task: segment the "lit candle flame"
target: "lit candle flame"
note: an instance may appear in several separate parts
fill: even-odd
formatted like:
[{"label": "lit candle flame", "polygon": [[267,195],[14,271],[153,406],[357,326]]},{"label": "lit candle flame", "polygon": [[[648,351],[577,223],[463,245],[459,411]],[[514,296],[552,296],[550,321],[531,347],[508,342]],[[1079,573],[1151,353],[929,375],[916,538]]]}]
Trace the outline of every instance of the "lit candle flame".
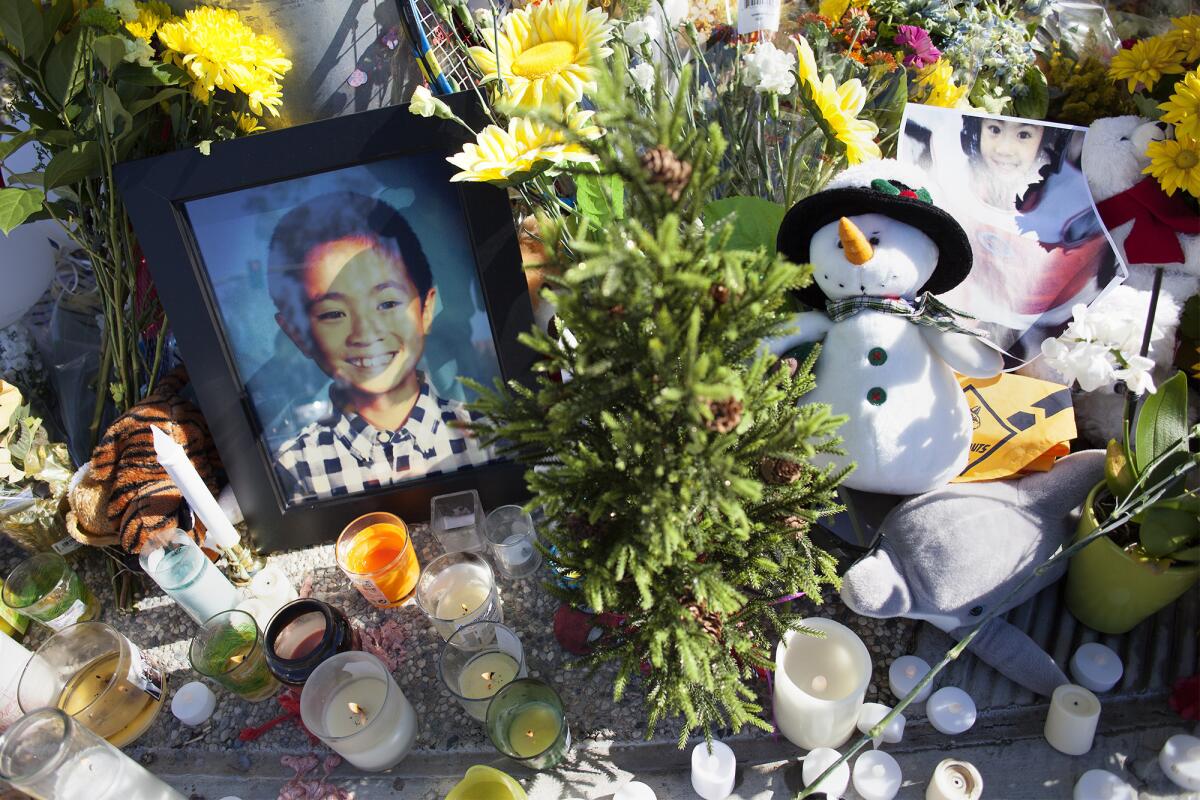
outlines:
[{"label": "lit candle flame", "polygon": [[496,673],[493,671],[491,672],[487,672],[481,673],[481,677],[486,681],[492,681]]},{"label": "lit candle flame", "polygon": [[465,614],[470,610],[467,604],[463,603],[459,603],[463,613]]},{"label": "lit candle flame", "polygon": [[348,709],[351,713],[353,722],[356,726],[364,724],[366,720],[366,711],[358,704],[354,702],[349,702],[347,705]]},{"label": "lit candle flame", "polygon": [[528,738],[533,739],[535,734],[534,735],[534,730],[530,729],[525,732],[525,734]]},{"label": "lit candle flame", "polygon": [[241,654],[233,656],[229,659],[229,663],[230,663],[236,666],[241,664],[244,660],[246,654]]}]

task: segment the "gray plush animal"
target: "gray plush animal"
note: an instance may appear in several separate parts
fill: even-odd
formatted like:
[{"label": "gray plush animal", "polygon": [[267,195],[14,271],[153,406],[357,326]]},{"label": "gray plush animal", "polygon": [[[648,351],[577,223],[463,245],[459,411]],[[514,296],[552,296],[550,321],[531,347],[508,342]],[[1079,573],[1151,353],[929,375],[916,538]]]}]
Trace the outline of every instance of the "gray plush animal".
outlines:
[{"label": "gray plush animal", "polygon": [[[1077,519],[1076,510],[1103,475],[1104,453],[1098,450],[1075,453],[1059,461],[1051,471],[1011,481],[953,484],[907,500],[895,507],[882,522],[879,547],[850,567],[843,579],[841,595],[848,608],[861,615],[878,618],[902,617],[927,621],[959,640],[1034,568],[1048,559],[1073,537]],[[1068,679],[1052,658],[1024,633],[998,617],[989,622],[967,649],[1013,681],[1039,694],[1048,696]],[[1018,606],[1061,577],[1066,563],[1024,587],[1001,611]]]}]

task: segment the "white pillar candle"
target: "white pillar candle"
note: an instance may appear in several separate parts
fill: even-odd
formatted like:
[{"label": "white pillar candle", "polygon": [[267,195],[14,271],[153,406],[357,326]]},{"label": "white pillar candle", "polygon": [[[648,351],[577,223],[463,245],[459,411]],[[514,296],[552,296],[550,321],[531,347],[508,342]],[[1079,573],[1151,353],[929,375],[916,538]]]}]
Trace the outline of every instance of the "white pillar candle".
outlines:
[{"label": "white pillar candle", "polygon": [[224,549],[237,545],[241,539],[183,449],[170,435],[155,426],[151,425],[152,437],[157,460],[177,487],[189,506],[205,525],[207,536],[217,548]]},{"label": "white pillar candle", "polygon": [[215,709],[216,701],[214,693],[203,683],[196,681],[191,681],[180,687],[175,693],[171,703],[172,714],[184,724],[192,727],[199,726],[209,719]]},{"label": "white pillar candle", "polygon": [[693,747],[691,758],[691,781],[694,791],[704,800],[723,800],[732,793],[735,780],[736,766],[736,758],[731,748],[723,742],[713,740],[710,753],[708,743],[702,742]]},{"label": "white pillar candle", "polygon": [[[889,687],[894,696],[899,700],[904,699],[918,683],[931,669],[930,665],[918,656],[907,655],[896,659],[889,667]],[[922,689],[920,693],[914,698],[914,702],[922,702],[930,696],[932,689],[932,683]]]},{"label": "white pillar candle", "polygon": [[775,685],[773,694],[774,714],[781,733],[792,743],[804,749],[841,746],[853,734],[872,671],[870,654],[861,640],[847,627],[826,618],[812,618],[800,621],[799,626],[824,632],[825,638],[816,638],[795,630],[787,631],[777,648]]},{"label": "white pillar candle", "polygon": [[271,614],[284,605],[298,598],[297,592],[283,570],[274,564],[262,568],[253,578],[248,587],[250,596],[264,603],[270,610]]},{"label": "white pillar candle", "polygon": [[1120,679],[1123,673],[1123,665],[1117,653],[1100,643],[1086,643],[1077,649],[1070,662],[1071,673],[1077,684],[1097,693],[1110,691]]},{"label": "white pillar candle", "polygon": [[895,758],[882,751],[875,750],[864,752],[856,761],[852,773],[853,787],[863,800],[892,800],[899,791],[902,783],[902,772]]},{"label": "white pillar candle", "polygon": [[977,711],[975,703],[965,691],[956,687],[945,687],[932,694],[926,704],[926,714],[929,721],[939,732],[950,735],[958,735],[970,729],[976,721]]},{"label": "white pillar candle", "polygon": [[415,712],[383,663],[373,655],[357,651],[349,651],[334,655],[319,665],[308,678],[301,692],[301,715],[304,726],[355,767],[368,771],[381,771],[394,766],[406,756],[415,740],[417,726]]},{"label": "white pillar candle", "polygon": [[[857,726],[860,733],[867,734],[892,711],[892,707],[877,703],[864,703],[860,711]],[[907,718],[902,714],[898,714],[883,730],[881,736],[873,739],[874,746],[877,748],[882,741],[891,744],[897,743],[902,740]]]},{"label": "white pillar candle", "polygon": [[276,610],[263,601],[256,598],[248,598],[240,602],[236,605],[236,609],[246,612],[252,616],[261,630],[265,631],[273,615]]},{"label": "white pillar candle", "polygon": [[647,784],[637,781],[632,781],[619,788],[614,794],[611,800],[657,800],[656,794]]},{"label": "white pillar candle", "polygon": [[[834,749],[822,747],[811,750],[803,760],[802,777],[805,787],[809,787],[817,781],[824,772],[840,758],[840,754]],[[848,764],[843,763],[834,770],[816,789],[816,793],[823,794],[828,798],[841,798],[850,782],[850,770]]]},{"label": "white pillar candle", "polygon": [[1179,734],[1169,738],[1159,754],[1159,764],[1164,773],[1177,785],[1190,791],[1200,791],[1200,738],[1184,734]]},{"label": "white pillar candle", "polygon": [[1101,709],[1099,701],[1091,691],[1073,684],[1066,684],[1054,689],[1045,725],[1044,734],[1051,746],[1067,755],[1082,755],[1091,749]]},{"label": "white pillar candle", "polygon": [[935,769],[926,790],[926,800],[979,800],[983,793],[983,780],[977,768],[969,762],[947,759],[939,763]]},{"label": "white pillar candle", "polygon": [[1137,800],[1137,793],[1135,789],[1120,779],[1116,774],[1100,769],[1086,771],[1075,784],[1073,792],[1073,800]]}]

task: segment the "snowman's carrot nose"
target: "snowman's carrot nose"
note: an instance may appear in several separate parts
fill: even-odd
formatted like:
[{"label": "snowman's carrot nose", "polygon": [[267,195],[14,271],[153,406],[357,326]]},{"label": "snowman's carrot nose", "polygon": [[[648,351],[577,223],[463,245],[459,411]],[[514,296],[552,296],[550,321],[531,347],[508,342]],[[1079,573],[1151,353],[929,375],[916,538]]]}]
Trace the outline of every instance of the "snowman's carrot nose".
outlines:
[{"label": "snowman's carrot nose", "polygon": [[839,223],[838,234],[847,260],[853,265],[860,266],[870,260],[873,255],[873,248],[863,232],[851,221],[845,217],[841,217]]}]

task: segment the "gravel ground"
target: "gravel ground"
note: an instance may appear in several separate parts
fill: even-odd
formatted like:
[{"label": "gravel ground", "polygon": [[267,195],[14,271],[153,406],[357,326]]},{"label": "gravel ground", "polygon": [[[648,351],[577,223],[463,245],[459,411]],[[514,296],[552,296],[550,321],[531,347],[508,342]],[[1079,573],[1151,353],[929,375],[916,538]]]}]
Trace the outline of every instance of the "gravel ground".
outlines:
[{"label": "gravel ground", "polygon": [[[403,647],[394,677],[420,716],[420,733],[416,748],[442,752],[485,748],[489,745],[482,724],[470,718],[442,687],[436,673],[441,640],[413,601],[397,610],[375,610],[351,587],[336,566],[331,544],[271,556],[268,562],[282,567],[298,589],[311,580],[311,594],[344,610],[358,624],[370,629],[391,618],[398,621],[403,631]],[[541,582],[550,578],[546,565],[535,577],[518,581],[500,579],[505,621],[520,634],[530,674],[555,685],[566,703],[573,733],[578,738],[623,741],[643,740],[645,732],[641,690],[635,684],[620,704],[613,702],[611,689],[615,670],[605,669],[593,674],[569,667],[574,658],[560,649],[552,634],[552,619],[558,603],[542,589]],[[70,559],[105,606],[101,617],[158,660],[168,673],[171,691],[189,681],[201,679],[188,664],[187,647],[195,626],[191,619],[153,584],[137,602],[133,614],[114,609],[105,556],[95,551],[78,551]],[[275,699],[256,704],[248,704],[209,682],[218,697],[217,709],[208,723],[197,729],[185,727],[172,716],[167,705],[150,730],[138,741],[138,748],[184,747],[242,751],[237,761],[249,771],[252,756],[260,752],[303,752],[310,749],[307,737],[294,723],[281,724],[251,743],[240,742],[238,735],[243,728],[260,725],[283,712]],[[914,624],[903,620],[881,621],[857,617],[832,596],[822,608],[802,599],[802,612],[832,617],[852,628],[867,643],[877,667],[866,700],[891,701],[886,678],[888,664],[913,646]],[[426,563],[442,551],[425,526],[412,526],[421,563]],[[6,574],[22,557],[22,552],[8,539],[0,537],[0,575]],[[679,725],[667,722],[656,731],[654,741],[677,741]],[[47,630],[34,625],[24,643],[33,650],[46,638]]]}]

